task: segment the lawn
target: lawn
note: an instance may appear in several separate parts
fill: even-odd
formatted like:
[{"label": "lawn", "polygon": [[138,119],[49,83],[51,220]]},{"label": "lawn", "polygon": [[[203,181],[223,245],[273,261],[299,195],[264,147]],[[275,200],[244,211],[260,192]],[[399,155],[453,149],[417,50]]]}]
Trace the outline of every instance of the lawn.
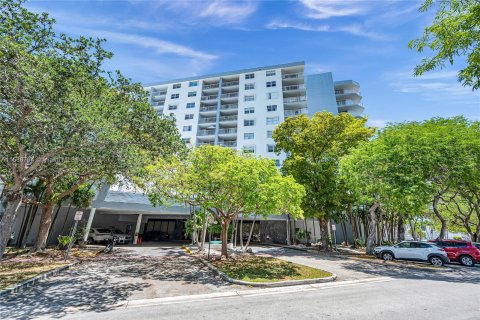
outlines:
[{"label": "lawn", "polygon": [[0,290],[13,286],[15,284],[34,277],[43,273],[54,269],[69,263],[61,262],[53,262],[51,261],[47,262],[2,262],[0,265]]},{"label": "lawn", "polygon": [[239,280],[254,282],[274,282],[294,280],[301,280],[319,278],[325,278],[333,275],[329,272],[305,266],[270,257],[254,256],[241,256],[239,257],[233,257],[227,260],[217,261],[213,262],[212,264],[230,277]]}]

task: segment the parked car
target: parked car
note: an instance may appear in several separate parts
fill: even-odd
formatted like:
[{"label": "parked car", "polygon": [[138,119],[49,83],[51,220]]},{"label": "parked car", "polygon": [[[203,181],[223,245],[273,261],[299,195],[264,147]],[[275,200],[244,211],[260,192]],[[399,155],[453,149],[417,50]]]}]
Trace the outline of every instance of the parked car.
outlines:
[{"label": "parked car", "polygon": [[456,261],[465,266],[469,266],[470,267],[475,265],[475,263],[480,263],[480,248],[476,246],[470,241],[458,240],[430,240],[430,242],[435,244],[439,247],[444,249],[448,256],[451,261]]},{"label": "parked car", "polygon": [[107,228],[91,228],[89,233],[88,235],[87,242],[92,244],[93,243],[104,243],[108,241],[108,240],[112,238],[111,230]]},{"label": "parked car", "polygon": [[432,243],[416,241],[404,241],[392,246],[381,246],[374,248],[374,253],[377,257],[387,261],[391,261],[395,259],[403,260],[422,261],[427,261],[436,266],[441,266],[450,261],[444,249],[439,247]]},{"label": "parked car", "polygon": [[472,244],[480,250],[480,243],[475,243],[477,242],[473,243]]},{"label": "parked car", "polygon": [[153,231],[148,231],[144,233],[142,237],[142,241],[164,241],[169,239],[169,235],[160,231],[156,231],[152,230]]},{"label": "parked car", "polygon": [[132,236],[121,231],[121,230],[114,228],[112,228],[110,229],[113,234],[113,236],[117,237],[118,239],[116,243],[119,244],[127,244],[132,242]]}]

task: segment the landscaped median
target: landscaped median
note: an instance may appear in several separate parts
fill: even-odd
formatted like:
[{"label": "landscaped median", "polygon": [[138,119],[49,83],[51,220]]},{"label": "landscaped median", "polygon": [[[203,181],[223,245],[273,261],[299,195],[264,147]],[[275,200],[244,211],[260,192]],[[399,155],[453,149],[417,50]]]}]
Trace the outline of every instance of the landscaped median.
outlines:
[{"label": "landscaped median", "polygon": [[317,283],[335,281],[336,275],[326,271],[270,257],[252,255],[248,254],[239,254],[225,260],[216,260],[209,262],[202,258],[199,259],[211,269],[229,282],[237,284],[259,287],[274,287]]}]

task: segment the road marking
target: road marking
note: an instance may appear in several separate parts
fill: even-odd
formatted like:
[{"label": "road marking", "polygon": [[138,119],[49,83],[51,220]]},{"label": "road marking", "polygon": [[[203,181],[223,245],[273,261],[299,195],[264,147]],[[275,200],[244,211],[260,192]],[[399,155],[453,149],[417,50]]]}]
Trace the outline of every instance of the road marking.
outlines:
[{"label": "road marking", "polygon": [[374,283],[386,282],[396,280],[388,277],[376,277],[374,278],[370,278],[358,280],[348,280],[335,282],[314,284],[283,287],[256,289],[249,289],[226,292],[218,292],[205,294],[180,296],[160,298],[145,299],[137,300],[130,300],[111,306],[114,307],[125,308],[151,306],[158,305],[163,305],[176,304],[188,302],[196,302],[217,300],[222,298],[247,297],[270,295],[274,295],[288,293],[304,292],[308,291],[330,289],[356,285]]}]

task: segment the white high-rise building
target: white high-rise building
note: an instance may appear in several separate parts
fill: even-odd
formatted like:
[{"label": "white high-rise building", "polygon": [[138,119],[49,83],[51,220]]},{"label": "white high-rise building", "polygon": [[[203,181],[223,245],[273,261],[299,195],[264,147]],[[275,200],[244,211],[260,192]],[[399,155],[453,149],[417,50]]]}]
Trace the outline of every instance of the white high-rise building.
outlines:
[{"label": "white high-rise building", "polygon": [[281,165],[282,157],[275,154],[272,132],[276,126],[287,118],[303,114],[312,115],[318,111],[341,112],[348,112],[360,118],[364,109],[362,105],[359,84],[352,80],[333,82],[332,73],[304,75],[304,61],[285,64],[261,67],[161,82],[150,84],[144,87],[150,92],[150,102],[160,114],[169,114],[174,116],[183,140],[188,144],[195,146],[207,144],[230,147],[275,159],[277,165]]}]

